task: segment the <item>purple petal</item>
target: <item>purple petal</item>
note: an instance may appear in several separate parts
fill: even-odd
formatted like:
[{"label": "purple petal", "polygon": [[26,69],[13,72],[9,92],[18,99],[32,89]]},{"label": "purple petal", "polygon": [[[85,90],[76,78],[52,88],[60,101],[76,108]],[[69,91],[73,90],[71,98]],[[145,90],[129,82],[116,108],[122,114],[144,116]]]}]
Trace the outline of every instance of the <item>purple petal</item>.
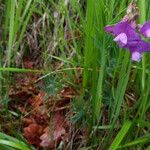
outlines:
[{"label": "purple petal", "polygon": [[138,24],[137,27],[139,31],[140,31],[143,26],[144,25]]},{"label": "purple petal", "polygon": [[148,37],[146,38],[150,37],[150,29],[149,29],[144,32],[145,36],[146,37]]},{"label": "purple petal", "polygon": [[115,41],[121,46],[119,47],[124,47],[127,43],[127,35],[125,33],[121,33],[116,37],[115,37],[114,41]]},{"label": "purple petal", "polygon": [[150,21],[146,22],[139,30],[141,33],[141,34],[145,35],[143,36],[147,38],[150,37]]},{"label": "purple petal", "polygon": [[129,41],[125,47],[126,49],[127,47],[130,51],[134,52],[132,51],[137,51],[141,53],[145,52],[149,52],[150,50],[150,43],[148,42],[142,41],[144,40],[140,40],[138,41]]},{"label": "purple petal", "polygon": [[[105,28],[106,32],[111,33],[115,36],[114,41],[116,41],[119,45],[120,47],[129,49],[132,55],[132,60],[139,62],[141,59],[143,51],[144,52],[150,52],[150,42],[147,42],[142,40],[140,35],[136,32],[134,26],[132,28],[131,24],[126,21],[122,21],[113,26],[106,26]],[[145,25],[140,25],[138,26],[141,33],[146,37],[150,37],[150,21],[144,24]]]},{"label": "purple petal", "polygon": [[132,54],[131,59],[137,62],[141,62],[140,61],[142,57],[141,53],[140,53],[136,51],[134,52],[132,52]]},{"label": "purple petal", "polygon": [[104,27],[105,31],[109,33],[113,33],[113,30],[114,26],[113,25],[109,25]]},{"label": "purple petal", "polygon": [[121,33],[125,33],[126,34],[129,41],[134,40],[141,40],[141,38],[130,25],[128,22],[121,22],[116,25],[115,26],[113,30],[114,35],[116,35],[116,36],[120,34]]}]

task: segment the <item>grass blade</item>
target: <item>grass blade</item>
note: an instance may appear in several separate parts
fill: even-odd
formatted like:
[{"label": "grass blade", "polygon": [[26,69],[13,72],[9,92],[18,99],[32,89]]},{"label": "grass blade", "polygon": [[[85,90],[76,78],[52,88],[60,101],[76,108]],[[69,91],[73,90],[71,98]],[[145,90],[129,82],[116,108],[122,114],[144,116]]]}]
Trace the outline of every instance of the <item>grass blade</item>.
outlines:
[{"label": "grass blade", "polygon": [[128,143],[124,145],[119,147],[120,148],[124,148],[131,147],[132,145],[132,147],[136,145],[140,144],[140,148],[141,146],[141,144],[150,143],[150,135],[146,136],[143,137],[139,138],[138,138],[135,140]]},{"label": "grass blade", "polygon": [[125,136],[129,130],[132,124],[132,122],[130,121],[126,121],[119,132],[115,138],[113,142],[109,148],[109,150],[116,150],[119,146]]}]

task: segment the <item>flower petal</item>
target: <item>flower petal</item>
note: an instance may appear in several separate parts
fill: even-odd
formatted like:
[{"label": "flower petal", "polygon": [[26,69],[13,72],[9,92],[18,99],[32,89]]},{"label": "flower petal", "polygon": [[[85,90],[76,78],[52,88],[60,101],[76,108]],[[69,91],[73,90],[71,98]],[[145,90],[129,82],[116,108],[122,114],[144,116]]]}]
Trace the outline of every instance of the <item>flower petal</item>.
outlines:
[{"label": "flower petal", "polygon": [[134,52],[132,52],[132,54],[131,59],[137,62],[140,62],[142,56],[141,53],[140,53],[136,51]]},{"label": "flower petal", "polygon": [[134,40],[141,40],[141,38],[138,34],[138,32],[137,34],[133,28],[132,28],[128,22],[118,22],[120,23],[116,24],[113,30],[114,35],[116,35],[116,36],[120,34],[121,33],[125,33],[126,34],[129,41]]},{"label": "flower petal", "polygon": [[148,37],[146,38],[150,37],[150,28],[144,32],[145,37]]},{"label": "flower petal", "polygon": [[140,31],[143,26],[142,24],[138,24],[137,27],[139,31]]},{"label": "flower petal", "polygon": [[115,41],[121,46],[119,47],[124,47],[127,43],[127,35],[125,33],[121,33],[116,37],[115,37],[114,41]]},{"label": "flower petal", "polygon": [[104,27],[105,31],[109,33],[113,33],[114,26],[113,25],[109,25]]},{"label": "flower petal", "polygon": [[147,22],[138,30],[142,33],[140,34],[144,34],[142,35],[147,38],[150,37],[150,21]]},{"label": "flower petal", "polygon": [[[132,60],[139,62],[141,59],[143,51],[144,52],[150,52],[150,42],[147,42],[142,40],[140,35],[135,31],[135,28],[137,25],[133,26],[127,21],[122,21],[112,26],[106,26],[105,29],[106,32],[111,33],[115,36],[114,41],[118,43],[120,47],[129,49],[129,52],[130,50],[132,57],[131,55]],[[150,37],[150,21],[148,22],[147,22],[143,25],[138,25],[138,27],[140,32],[146,37]]]},{"label": "flower petal", "polygon": [[137,41],[129,41],[125,47],[126,49],[127,47],[130,51],[134,52],[132,51],[137,51],[141,53],[146,52],[150,52],[150,43],[148,42],[142,41],[144,40],[141,40]]}]

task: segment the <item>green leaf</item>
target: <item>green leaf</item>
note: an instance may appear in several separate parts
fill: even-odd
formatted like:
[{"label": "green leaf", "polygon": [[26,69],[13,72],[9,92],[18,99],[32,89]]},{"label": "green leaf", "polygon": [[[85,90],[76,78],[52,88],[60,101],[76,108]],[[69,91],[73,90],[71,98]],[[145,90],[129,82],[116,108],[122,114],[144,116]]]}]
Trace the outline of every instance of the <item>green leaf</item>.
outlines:
[{"label": "green leaf", "polygon": [[116,150],[119,146],[125,136],[130,128],[132,124],[132,122],[130,121],[126,121],[117,135],[114,140],[109,149],[110,150]]},{"label": "green leaf", "polygon": [[135,140],[128,143],[124,145],[119,147],[120,148],[124,148],[134,146],[140,144],[150,143],[150,135],[146,136],[143,137],[139,138],[138,138]]}]

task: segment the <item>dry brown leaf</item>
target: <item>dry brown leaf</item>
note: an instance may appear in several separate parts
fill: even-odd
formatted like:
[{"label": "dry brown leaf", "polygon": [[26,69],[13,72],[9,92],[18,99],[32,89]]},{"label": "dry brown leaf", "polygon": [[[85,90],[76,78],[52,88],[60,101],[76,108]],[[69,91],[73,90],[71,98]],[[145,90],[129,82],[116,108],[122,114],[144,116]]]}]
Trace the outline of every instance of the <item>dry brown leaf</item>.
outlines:
[{"label": "dry brown leaf", "polygon": [[63,115],[57,112],[56,112],[53,117],[53,126],[52,128],[46,127],[44,130],[44,134],[42,134],[42,136],[40,138],[42,142],[40,143],[41,147],[53,147],[61,140],[63,140],[63,137],[61,137],[66,135],[66,129],[65,129],[67,125],[66,126],[66,122],[65,119]]},{"label": "dry brown leaf", "polygon": [[27,127],[24,128],[24,133],[23,134],[28,141],[29,143],[34,145],[39,146],[39,144],[41,141],[39,137],[40,137],[43,132],[43,127],[35,123],[34,123],[32,124],[31,124]]},{"label": "dry brown leaf", "polygon": [[44,97],[46,96],[46,93],[42,92],[39,92],[39,94],[33,97],[30,97],[28,100],[28,101],[31,105],[32,106],[35,108],[37,108],[41,105],[42,105],[44,101]]},{"label": "dry brown leaf", "polygon": [[46,127],[44,130],[44,134],[42,134],[41,138],[40,136],[41,141],[40,146],[43,147],[49,147],[51,144],[50,134],[49,127]]},{"label": "dry brown leaf", "polygon": [[36,110],[34,113],[34,114],[31,115],[32,119],[33,117],[36,123],[41,125],[45,127],[46,126],[48,125],[48,118],[47,114],[43,113],[40,111]]},{"label": "dry brown leaf", "polygon": [[34,65],[34,62],[33,62],[29,60],[25,60],[24,63],[24,67],[28,69],[33,69]]},{"label": "dry brown leaf", "polygon": [[26,127],[30,125],[31,124],[32,124],[36,123],[34,119],[35,118],[31,118],[27,117],[29,118],[23,118],[22,122],[23,120],[23,126]]},{"label": "dry brown leaf", "polygon": [[61,98],[71,100],[69,99],[74,98],[75,94],[75,93],[74,89],[69,87],[65,87],[60,93],[59,95]]}]

